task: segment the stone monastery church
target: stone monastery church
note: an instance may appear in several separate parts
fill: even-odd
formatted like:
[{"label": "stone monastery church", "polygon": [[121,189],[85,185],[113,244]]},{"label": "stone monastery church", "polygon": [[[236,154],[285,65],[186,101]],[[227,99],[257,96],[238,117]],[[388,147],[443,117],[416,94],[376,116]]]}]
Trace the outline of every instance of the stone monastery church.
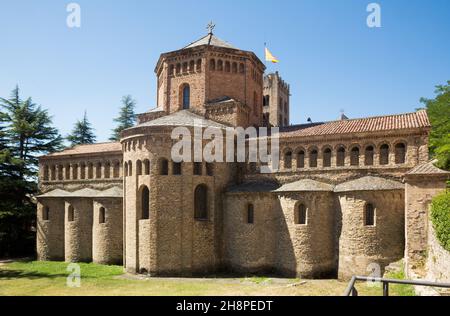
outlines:
[{"label": "stone monastery church", "polygon": [[[377,265],[382,273],[387,265],[404,257],[409,267],[420,261],[427,247],[428,206],[432,197],[444,187],[449,174],[433,166],[428,154],[429,120],[425,111],[356,119],[342,118],[334,121],[296,125],[290,125],[290,86],[276,73],[265,74],[265,65],[253,52],[238,49],[211,33],[179,50],[161,54],[155,68],[157,79],[157,108],[138,115],[137,125],[122,132],[120,142],[82,145],[40,158],[37,241],[38,260],[80,261],[107,264],[122,264],[127,272],[149,274],[153,276],[188,276],[224,272],[239,274],[274,273],[282,276],[311,278],[332,277],[347,278],[355,274],[366,275]],[[267,174],[261,172],[259,163],[217,162],[175,162],[171,159],[172,129],[181,126],[192,129],[196,126],[224,129],[228,127],[279,126],[280,170]]]}]

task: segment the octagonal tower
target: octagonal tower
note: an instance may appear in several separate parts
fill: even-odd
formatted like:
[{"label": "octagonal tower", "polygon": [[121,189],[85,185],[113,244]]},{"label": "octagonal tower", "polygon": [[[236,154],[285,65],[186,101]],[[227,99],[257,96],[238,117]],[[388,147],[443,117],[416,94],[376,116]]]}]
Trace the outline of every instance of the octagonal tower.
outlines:
[{"label": "octagonal tower", "polygon": [[155,69],[157,77],[157,106],[168,114],[185,109],[189,109],[219,122],[234,126],[260,126],[262,122],[263,88],[263,77],[265,66],[253,52],[241,50],[218,38],[212,32],[179,50],[161,54]]}]

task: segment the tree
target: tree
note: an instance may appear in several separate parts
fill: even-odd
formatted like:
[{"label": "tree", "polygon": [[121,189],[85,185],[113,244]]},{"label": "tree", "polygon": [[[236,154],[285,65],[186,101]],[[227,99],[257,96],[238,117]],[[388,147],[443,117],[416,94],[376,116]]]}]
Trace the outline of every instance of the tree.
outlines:
[{"label": "tree", "polygon": [[421,102],[425,104],[432,127],[431,134],[430,132],[429,147],[431,156],[438,159],[438,167],[448,170],[450,170],[450,81],[448,81],[446,85],[438,85],[435,90],[436,96],[434,99],[428,99],[422,98]]},{"label": "tree", "polygon": [[73,146],[81,144],[92,144],[96,141],[96,137],[94,133],[94,129],[92,128],[91,124],[88,120],[86,111],[85,111],[83,119],[76,122],[71,134],[67,136],[67,140],[72,143],[70,144]]},{"label": "tree", "polygon": [[0,98],[0,256],[7,255],[17,255],[30,254],[35,245],[35,233],[30,229],[35,217],[35,206],[31,198],[37,191],[36,179],[38,167],[38,156],[62,149],[62,139],[57,129],[52,126],[52,121],[47,111],[38,106],[29,98],[24,101],[19,97],[19,88],[17,87],[13,90],[10,99]]},{"label": "tree", "polygon": [[135,108],[136,104],[135,100],[132,99],[131,95],[127,95],[122,98],[122,107],[120,108],[120,112],[118,117],[114,119],[114,122],[118,123],[118,126],[112,130],[113,132],[112,136],[109,139],[112,141],[120,141],[120,134],[123,130],[131,127],[135,125],[136,119]]}]

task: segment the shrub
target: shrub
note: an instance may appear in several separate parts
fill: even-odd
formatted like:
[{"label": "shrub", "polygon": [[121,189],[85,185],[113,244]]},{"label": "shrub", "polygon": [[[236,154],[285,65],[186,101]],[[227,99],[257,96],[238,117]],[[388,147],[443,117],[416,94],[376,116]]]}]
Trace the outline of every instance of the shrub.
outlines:
[{"label": "shrub", "polygon": [[431,210],[431,219],[435,230],[436,236],[441,245],[448,251],[450,251],[450,191],[447,191],[433,198]]}]

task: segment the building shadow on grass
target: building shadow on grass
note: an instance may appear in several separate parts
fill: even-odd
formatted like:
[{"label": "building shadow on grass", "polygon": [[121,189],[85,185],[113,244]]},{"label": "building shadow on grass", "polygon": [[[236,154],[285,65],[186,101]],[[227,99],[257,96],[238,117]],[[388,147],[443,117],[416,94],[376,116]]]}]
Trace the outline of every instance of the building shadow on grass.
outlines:
[{"label": "building shadow on grass", "polygon": [[[50,273],[46,273],[34,271],[27,271],[15,269],[2,269],[2,267],[0,264],[0,280],[25,279],[29,279],[50,278],[67,277],[67,274]],[[27,262],[31,262],[35,260],[35,258],[30,257],[28,258],[22,258],[8,259],[0,260],[0,263],[6,264],[16,262],[20,262],[22,263]]]}]

